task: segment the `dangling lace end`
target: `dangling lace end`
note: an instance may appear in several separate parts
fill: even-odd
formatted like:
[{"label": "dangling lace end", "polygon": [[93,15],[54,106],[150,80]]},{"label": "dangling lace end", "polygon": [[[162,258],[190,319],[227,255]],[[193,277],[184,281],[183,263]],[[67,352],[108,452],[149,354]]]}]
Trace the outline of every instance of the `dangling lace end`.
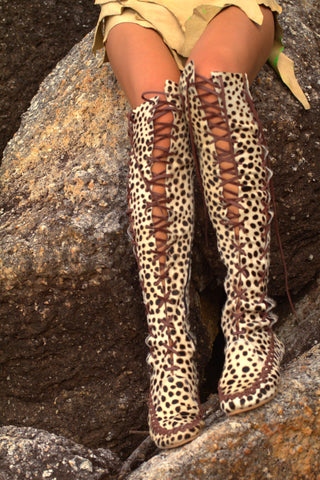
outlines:
[{"label": "dangling lace end", "polygon": [[[294,307],[292,299],[290,294],[288,282],[288,273],[281,239],[279,229],[279,225],[277,217],[276,205],[275,198],[274,188],[272,175],[270,176],[269,172],[272,172],[269,165],[270,159],[267,148],[265,151],[267,154],[265,158],[265,166],[269,175],[268,179],[273,208],[273,219],[275,227],[275,231],[278,245],[280,252],[281,259],[284,273],[286,294],[290,305],[291,310],[295,317],[298,318],[298,316]],[[265,141],[261,124],[256,110],[251,97],[250,92],[245,90],[246,97],[250,105],[251,105],[252,111],[260,128],[261,136],[264,144]]]},{"label": "dangling lace end", "polygon": [[279,229],[279,225],[276,212],[276,204],[275,199],[274,188],[272,179],[270,179],[270,188],[273,206],[274,216],[274,220],[275,230],[277,241],[279,247],[281,259],[283,267],[285,280],[285,285],[287,297],[290,305],[291,311],[298,320],[298,316],[293,304],[293,303],[289,289],[288,278],[288,273],[285,258],[281,239]]}]

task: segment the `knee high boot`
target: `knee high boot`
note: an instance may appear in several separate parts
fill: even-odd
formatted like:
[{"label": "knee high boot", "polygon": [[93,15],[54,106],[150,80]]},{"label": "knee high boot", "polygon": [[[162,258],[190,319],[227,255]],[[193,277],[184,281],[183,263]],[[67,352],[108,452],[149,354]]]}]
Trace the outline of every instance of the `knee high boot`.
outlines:
[{"label": "knee high boot", "polygon": [[270,208],[271,199],[269,185],[272,174],[267,164],[268,154],[264,140],[261,126],[250,95],[246,75],[241,74],[213,72],[210,78],[196,75],[193,63],[188,63],[181,77],[180,89],[184,96],[186,105],[186,115],[189,119],[191,134],[197,154],[204,195],[210,218],[216,231],[218,250],[227,270],[224,286],[227,298],[222,314],[221,324],[225,339],[225,362],[218,388],[221,408],[229,415],[252,409],[267,402],[275,395],[279,380],[279,367],[285,349],[271,329],[277,318],[271,311],[275,304],[267,295],[269,264],[270,226],[273,215]]},{"label": "knee high boot", "polygon": [[148,92],[153,95],[129,114],[129,134],[132,146],[129,163],[128,194],[130,229],[139,270],[139,275],[146,311],[149,333],[146,342],[150,350],[147,361],[150,368],[149,425],[151,437],[159,448],[172,448],[188,442],[198,434],[202,426],[202,416],[198,393],[198,376],[194,358],[195,344],[190,332],[188,318],[188,292],[194,223],[193,175],[193,159],[190,154],[188,130],[185,120],[178,84],[167,80],[164,92]]}]

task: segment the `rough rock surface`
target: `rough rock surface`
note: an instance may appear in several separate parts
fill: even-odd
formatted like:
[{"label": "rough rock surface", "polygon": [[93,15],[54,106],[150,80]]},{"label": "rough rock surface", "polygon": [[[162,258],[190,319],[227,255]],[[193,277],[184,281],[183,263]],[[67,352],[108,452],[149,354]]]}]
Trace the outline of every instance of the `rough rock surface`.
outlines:
[{"label": "rough rock surface", "polygon": [[[318,480],[320,465],[320,376],[320,345],[316,345],[297,359],[290,363],[283,371],[279,392],[275,400],[256,410],[233,417],[227,417],[221,412],[208,413],[204,430],[199,437],[189,444],[171,451],[161,452],[125,478],[129,480],[209,480],[213,479],[218,480],[262,480],[284,478],[288,480]],[[64,438],[31,428],[21,428],[9,426],[0,428],[0,480],[35,480],[44,478],[64,480],[89,480],[116,479],[121,463],[110,451],[101,448],[91,451]]]},{"label": "rough rock surface", "polygon": [[[107,447],[126,455],[142,438],[128,431],[146,429],[146,400],[148,381],[145,365],[146,350],[143,342],[146,330],[134,258],[126,234],[126,165],[129,146],[126,133],[126,113],[128,106],[109,67],[98,68],[90,50],[92,34],[78,44],[47,78],[23,118],[21,128],[6,148],[0,174],[0,288],[1,292],[0,315],[1,408],[3,423],[42,428],[65,436],[91,447]],[[305,112],[268,67],[262,71],[252,90],[269,142],[273,160],[280,225],[292,291],[301,294],[315,281],[320,262],[318,253],[320,215],[318,207],[320,168],[317,158],[319,154],[318,90],[319,66],[315,28],[319,14],[315,1],[306,1],[306,9],[300,12],[298,3],[286,0],[288,16],[283,18],[290,55],[296,59],[298,75],[312,105],[311,111]],[[222,282],[223,268],[217,259],[212,232],[209,232],[209,246],[205,246],[202,209],[200,204],[194,253],[192,312],[198,332],[200,359],[202,367],[208,359],[215,328],[210,319],[216,318],[220,299],[216,285]],[[285,293],[278,249],[273,248],[270,293],[281,297]],[[301,351],[311,344],[302,340],[297,347]]]},{"label": "rough rock surface", "polygon": [[275,400],[261,408],[236,416],[227,418],[223,415],[210,417],[206,421],[207,425],[202,435],[189,444],[170,452],[164,452],[151,459],[129,476],[128,480],[240,480],[261,480],[285,478],[287,480],[319,480],[320,466],[320,345],[317,345],[290,364],[283,374],[279,393]]},{"label": "rough rock surface", "polygon": [[320,343],[320,277],[313,287],[309,289],[308,293],[295,305],[297,316],[291,314],[289,315],[285,315],[283,320],[277,331],[278,335],[282,338],[286,346],[286,350],[283,362],[285,364],[300,355],[305,351],[313,347],[315,344]]},{"label": "rough rock surface", "polygon": [[21,114],[26,111],[32,98],[36,93],[40,83],[52,70],[55,66],[83,36],[92,30],[99,14],[99,10],[93,1],[81,0],[74,2],[67,0],[34,0],[27,2],[23,0],[1,0],[0,5],[0,52],[0,158],[8,141],[19,128]]},{"label": "rough rock surface", "polygon": [[28,112],[24,117],[19,132],[7,148],[1,172],[1,268],[0,278],[2,301],[0,306],[1,328],[2,391],[1,408],[7,424],[32,425],[72,437],[76,441],[96,446],[109,442],[126,447],[127,430],[123,429],[125,419],[129,420],[128,428],[138,429],[145,425],[145,392],[148,373],[143,369],[145,353],[141,340],[145,332],[144,311],[139,301],[135,262],[126,234],[126,161],[128,150],[125,117],[126,103],[113,77],[102,70],[97,71],[97,61],[90,52],[91,35],[68,56],[43,83]]},{"label": "rough rock surface", "polygon": [[120,465],[119,459],[109,450],[103,449],[90,450],[67,439],[47,432],[28,427],[5,426],[0,428],[0,480],[41,480],[45,479],[52,480],[105,480],[113,478]]}]

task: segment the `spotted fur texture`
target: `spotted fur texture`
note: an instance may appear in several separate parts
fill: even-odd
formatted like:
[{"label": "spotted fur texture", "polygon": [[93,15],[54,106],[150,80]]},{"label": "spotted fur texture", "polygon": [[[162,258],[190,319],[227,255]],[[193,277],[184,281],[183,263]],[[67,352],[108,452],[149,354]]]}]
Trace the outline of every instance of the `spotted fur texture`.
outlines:
[{"label": "spotted fur texture", "polygon": [[181,78],[180,87],[187,105],[187,113],[192,123],[192,134],[196,147],[206,204],[217,235],[219,253],[227,268],[227,274],[224,285],[227,296],[221,322],[226,342],[224,368],[219,384],[220,407],[229,415],[254,408],[268,401],[275,395],[279,379],[279,368],[283,353],[283,346],[271,329],[276,320],[271,310],[275,304],[267,295],[269,264],[270,228],[271,218],[269,185],[272,174],[267,165],[268,154],[263,137],[262,130],[250,96],[246,75],[214,72],[209,79],[195,75],[193,63],[188,63]]},{"label": "spotted fur texture", "polygon": [[[194,359],[195,343],[190,332],[188,317],[188,293],[193,235],[194,206],[193,193],[193,160],[190,154],[188,133],[178,87],[174,82],[167,81],[165,89],[166,101],[160,101],[158,96],[153,97],[135,109],[129,117],[129,130],[132,146],[129,165],[128,196],[131,235],[134,243],[134,251],[138,262],[139,274],[146,310],[149,333],[146,342],[150,349],[147,361],[151,370],[149,409],[149,423],[151,436],[159,448],[171,448],[188,442],[198,434],[202,425],[202,416],[198,395],[198,376]],[[165,181],[165,195],[159,196],[153,192],[154,185],[159,184],[160,179],[153,174],[151,167],[155,160],[157,141],[161,136],[155,134],[162,122],[161,113],[167,108],[173,113],[173,119],[169,151],[161,159],[166,162]],[[165,233],[166,237],[160,255],[155,233],[160,230]],[[155,219],[154,214],[155,205],[162,206],[162,218]]]}]

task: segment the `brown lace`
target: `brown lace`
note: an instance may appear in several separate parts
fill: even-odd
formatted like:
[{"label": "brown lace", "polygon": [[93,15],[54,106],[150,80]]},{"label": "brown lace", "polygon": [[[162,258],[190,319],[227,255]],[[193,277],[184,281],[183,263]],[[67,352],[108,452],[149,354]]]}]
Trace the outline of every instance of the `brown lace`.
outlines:
[{"label": "brown lace", "polygon": [[[166,166],[170,164],[168,157],[171,153],[170,148],[159,145],[162,140],[169,140],[170,145],[178,129],[174,122],[161,121],[162,117],[169,113],[181,115],[182,113],[174,103],[167,100],[167,94],[164,92],[148,91],[143,93],[142,98],[145,101],[151,103],[154,107],[152,115],[148,121],[153,123],[153,138],[152,142],[148,141],[147,146],[153,145],[153,149],[152,156],[146,158],[151,170],[151,180],[145,178],[136,159],[135,164],[139,169],[147,190],[150,194],[152,200],[146,203],[145,211],[152,209],[152,214],[153,222],[148,227],[150,233],[148,238],[155,237],[156,241],[156,248],[150,251],[153,256],[153,262],[160,262],[160,272],[157,277],[156,285],[162,285],[162,294],[157,297],[157,305],[160,309],[163,305],[165,309],[165,317],[161,320],[160,331],[166,330],[168,341],[162,344],[166,349],[166,354],[170,355],[169,362],[170,366],[165,369],[172,372],[181,368],[174,364],[173,355],[179,355],[179,351],[176,348],[176,342],[172,338],[172,333],[176,330],[172,321],[173,317],[168,313],[168,305],[173,302],[170,297],[170,292],[166,291],[166,285],[165,280],[168,276],[168,270],[167,259],[169,250],[172,246],[168,241],[168,236],[171,223],[169,220],[171,210],[169,206],[171,199],[167,197],[165,186],[165,181],[173,176],[166,173]],[[135,158],[133,137],[133,125],[135,121],[133,114],[129,114],[129,137],[131,141],[132,149],[132,154]],[[150,349],[151,356],[153,356],[152,338],[157,337],[149,327],[149,336],[146,342]],[[164,165],[164,171],[157,174],[153,172],[152,166],[156,163],[160,163]],[[133,228],[131,222],[131,237],[133,242],[135,254],[137,244],[133,234]],[[156,186],[163,187],[163,192],[157,192],[153,190]],[[161,213],[157,215],[153,212],[156,207]],[[151,312],[147,303],[146,310],[147,315]],[[128,209],[128,213],[130,217],[133,209]],[[131,201],[131,195],[128,191],[128,200]],[[164,238],[159,238],[159,233],[164,235]],[[139,260],[136,254],[139,268]],[[160,261],[165,257],[165,261]],[[148,98],[151,94],[152,98]],[[153,96],[157,96],[156,100]],[[161,99],[164,95],[165,99]]]},{"label": "brown lace", "polygon": [[[198,92],[197,97],[201,102],[199,109],[204,110],[204,117],[210,129],[208,133],[212,138],[217,154],[215,160],[224,176],[219,177],[224,194],[230,194],[230,197],[223,196],[218,199],[228,209],[228,219],[223,222],[226,227],[239,232],[240,228],[244,231],[245,227],[240,220],[240,210],[244,208],[241,202],[242,198],[227,186],[240,187],[240,177],[238,171],[236,158],[237,154],[234,151],[225,103],[225,95],[222,77],[218,78],[218,83],[214,84],[213,80],[197,74],[195,81],[191,82],[189,77],[188,87],[194,86]],[[265,144],[262,128],[248,90],[243,90],[252,109],[254,117],[259,127],[259,142],[263,152],[263,166],[267,177],[263,188],[267,194],[268,199],[265,203],[263,211],[268,218],[264,233],[264,240],[265,244],[261,259],[265,256],[269,250],[268,239],[273,214],[270,209],[271,198],[275,207],[273,186],[271,181],[272,173],[269,167],[269,156]],[[241,266],[241,260],[244,244],[239,243],[239,235],[235,235],[236,241],[232,242],[235,250],[238,254],[238,261],[235,265],[239,279],[239,283],[234,289],[234,295],[237,299],[236,308],[234,314],[236,335],[243,333],[238,326],[245,313],[241,307],[241,300],[245,300],[247,290],[242,283],[241,276],[248,277],[248,273],[245,266]],[[260,301],[265,303],[266,309],[262,314],[263,320],[268,319],[271,327],[276,320],[271,311],[275,303],[267,297],[266,288],[264,292],[260,297]],[[288,286],[287,271],[277,221],[275,227],[284,269],[287,295],[292,309],[295,314]],[[193,147],[194,157],[197,167],[197,172],[200,172],[199,164],[195,147]],[[264,282],[267,271],[260,275],[259,283]],[[193,131],[191,127],[191,143],[194,145]],[[221,142],[227,143],[228,147],[222,147]],[[231,211],[229,207],[235,207],[237,211]],[[223,163],[231,166],[222,168]],[[190,110],[189,112],[189,124],[191,125]],[[231,178],[224,178],[227,173]],[[206,98],[214,96],[215,100]],[[198,177],[202,183],[200,173]],[[223,133],[218,134],[217,129]]]},{"label": "brown lace", "polygon": [[269,222],[269,230],[271,227],[271,222],[273,218],[274,224],[277,241],[280,252],[280,255],[284,272],[285,282],[285,287],[288,300],[293,314],[297,317],[297,314],[293,304],[289,288],[288,276],[288,272],[281,239],[278,220],[273,180],[272,179],[272,172],[270,166],[270,158],[269,153],[265,146],[266,144],[265,138],[263,133],[263,129],[258,115],[253,102],[251,96],[247,90],[245,90],[245,94],[248,102],[251,106],[252,112],[256,121],[259,126],[259,129],[262,141],[262,146],[265,152],[265,164],[268,172],[270,176],[269,179],[269,185],[271,198],[272,202],[273,212],[271,218]]}]

